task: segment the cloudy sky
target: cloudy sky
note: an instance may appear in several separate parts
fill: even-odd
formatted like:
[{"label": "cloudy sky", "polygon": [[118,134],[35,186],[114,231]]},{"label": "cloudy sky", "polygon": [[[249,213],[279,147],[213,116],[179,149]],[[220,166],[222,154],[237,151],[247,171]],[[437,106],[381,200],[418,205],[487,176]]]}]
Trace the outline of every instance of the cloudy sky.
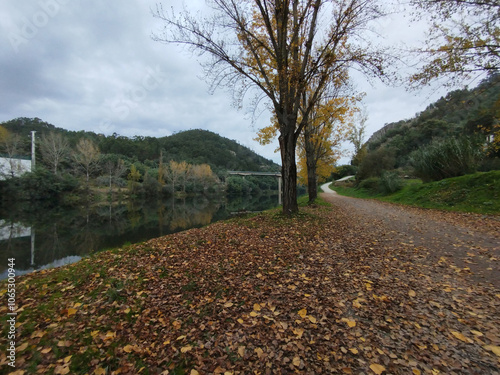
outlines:
[{"label": "cloudy sky", "polygon": [[[71,130],[88,130],[108,135],[114,132],[126,136],[142,135],[160,137],[184,130],[200,128],[210,130],[237,141],[269,159],[279,162],[279,154],[274,153],[276,144],[263,147],[253,140],[258,129],[268,124],[270,116],[263,114],[254,123],[248,114],[233,107],[230,95],[221,90],[210,96],[207,84],[200,78],[202,71],[196,57],[176,46],[153,42],[151,35],[161,29],[161,23],[151,15],[151,11],[158,1],[150,0],[25,0],[21,1],[5,0],[0,3],[0,26],[2,30],[0,42],[0,122],[19,117],[38,117],[56,126]],[[368,84],[362,76],[355,76],[355,84],[358,90],[367,92],[364,103],[368,113],[367,137],[387,123],[411,117],[445,93],[442,88],[408,93],[404,87],[387,87],[380,83]],[[408,26],[408,20],[400,14],[395,14],[372,25],[388,45],[414,44],[423,38],[423,27]],[[180,0],[163,0],[164,7],[179,6]],[[204,1],[189,0],[187,5],[201,7]]]}]

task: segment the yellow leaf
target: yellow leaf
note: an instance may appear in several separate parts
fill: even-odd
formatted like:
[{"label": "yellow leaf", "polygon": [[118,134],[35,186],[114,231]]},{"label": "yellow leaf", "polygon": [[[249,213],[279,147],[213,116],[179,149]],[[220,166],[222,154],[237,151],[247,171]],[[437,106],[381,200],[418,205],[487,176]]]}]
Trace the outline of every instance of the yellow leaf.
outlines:
[{"label": "yellow leaf", "polygon": [[413,374],[416,375],[421,375],[421,371],[417,369],[412,369]]},{"label": "yellow leaf", "polygon": [[354,354],[358,354],[359,353],[357,349],[355,348],[350,349],[348,350],[350,351]]},{"label": "yellow leaf", "polygon": [[258,313],[254,311],[253,311],[248,314],[252,317],[254,317],[258,316]]},{"label": "yellow leaf", "polygon": [[298,311],[299,316],[302,316],[300,317],[305,318],[307,314],[307,310],[305,309],[300,309],[302,310]]},{"label": "yellow leaf", "polygon": [[254,304],[253,309],[256,311],[261,311],[261,307],[260,304],[256,304],[258,303]]},{"label": "yellow leaf", "polygon": [[363,307],[362,306],[359,302],[358,300],[354,300],[356,301],[352,301],[354,302],[352,303],[354,307],[359,308]]},{"label": "yellow leaf", "polygon": [[46,348],[42,350],[41,351],[42,354],[46,354],[50,352],[52,349],[53,348],[48,347],[50,348]]},{"label": "yellow leaf", "polygon": [[64,363],[66,363],[70,362],[70,361],[72,357],[72,355],[71,355],[69,356],[68,356],[64,358]]},{"label": "yellow leaf", "polygon": [[411,289],[408,293],[410,297],[415,297],[416,296],[416,292],[412,290]]},{"label": "yellow leaf", "polygon": [[298,367],[299,365],[300,367],[300,357],[296,356],[293,359],[292,364],[293,362],[293,365]]},{"label": "yellow leaf", "polygon": [[124,351],[127,353],[131,353],[133,350],[133,346],[131,345],[127,345],[123,348],[123,352]]},{"label": "yellow leaf", "polygon": [[184,339],[187,337],[184,335],[180,335],[182,336],[177,337],[176,341],[179,341]]},{"label": "yellow leaf", "polygon": [[480,337],[484,335],[480,332],[475,330],[470,330],[470,332],[474,334],[474,335]]},{"label": "yellow leaf", "polygon": [[83,303],[75,303],[73,306],[75,309],[83,305],[81,304]]},{"label": "yellow leaf", "polygon": [[23,351],[28,347],[28,343],[25,343],[23,344],[17,348],[18,353],[19,352]]},{"label": "yellow leaf", "polygon": [[352,319],[348,318],[342,318],[342,321],[346,322],[349,327],[352,328],[356,326],[356,321]]},{"label": "yellow leaf", "polygon": [[487,346],[484,346],[484,349],[488,350],[492,352],[499,357],[500,357],[500,346],[489,345],[485,345]]},{"label": "yellow leaf", "polygon": [[317,322],[316,318],[315,318],[312,316],[308,316],[309,321],[314,324]]},{"label": "yellow leaf", "polygon": [[192,346],[184,346],[186,347],[182,347],[181,350],[182,353],[185,353],[192,350]]},{"label": "yellow leaf", "polygon": [[243,319],[240,318],[236,320],[241,324],[245,323],[244,322]]},{"label": "yellow leaf", "polygon": [[131,311],[130,308],[128,308],[124,310],[124,313],[127,314]]},{"label": "yellow leaf", "polygon": [[94,375],[106,375],[106,370],[100,367],[98,368],[94,371]]},{"label": "yellow leaf", "polygon": [[57,365],[54,370],[54,374],[59,375],[64,375],[69,374],[70,370],[68,365]]},{"label": "yellow leaf", "polygon": [[461,333],[456,331],[451,331],[452,334],[458,339],[464,342],[469,343],[472,341],[466,337]]},{"label": "yellow leaf", "polygon": [[232,302],[228,302],[224,304],[224,307],[228,308],[233,306],[233,303]]},{"label": "yellow leaf", "polygon": [[370,364],[370,368],[375,374],[380,375],[386,370],[385,367],[379,364],[372,364],[371,366]]},{"label": "yellow leaf", "polygon": [[191,369],[190,375],[199,375],[199,372],[198,371],[193,369],[192,371]]},{"label": "yellow leaf", "polygon": [[74,308],[68,308],[67,311],[67,315],[68,317],[73,315],[76,314],[77,310]]},{"label": "yellow leaf", "polygon": [[304,332],[304,329],[300,328],[294,328],[293,331],[293,333],[297,335],[297,338],[301,338]]}]

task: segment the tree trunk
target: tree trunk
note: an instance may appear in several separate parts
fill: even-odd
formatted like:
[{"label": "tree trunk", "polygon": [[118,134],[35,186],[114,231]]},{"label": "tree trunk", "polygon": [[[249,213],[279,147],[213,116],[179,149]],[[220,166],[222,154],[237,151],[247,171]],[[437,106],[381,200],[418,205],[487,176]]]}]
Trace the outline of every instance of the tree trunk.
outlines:
[{"label": "tree trunk", "polygon": [[283,214],[289,216],[294,213],[298,212],[297,195],[297,170],[295,157],[296,143],[295,135],[293,131],[288,132],[280,135],[279,138],[282,166],[283,194]]},{"label": "tree trunk", "polygon": [[313,160],[307,159],[307,165],[308,185],[308,189],[309,203],[313,203],[316,199],[317,197],[317,181],[316,164]]}]

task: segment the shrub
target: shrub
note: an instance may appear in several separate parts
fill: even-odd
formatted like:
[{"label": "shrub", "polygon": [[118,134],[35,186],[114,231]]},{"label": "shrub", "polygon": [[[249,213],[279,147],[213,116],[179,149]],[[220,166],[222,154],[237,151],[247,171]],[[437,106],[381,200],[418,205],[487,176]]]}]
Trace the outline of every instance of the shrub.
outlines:
[{"label": "shrub", "polygon": [[389,172],[386,171],[382,173],[382,175],[380,179],[379,186],[380,191],[384,194],[390,194],[400,190],[403,186],[403,183],[398,173],[394,171]]},{"label": "shrub", "polygon": [[365,189],[373,193],[377,193],[379,190],[380,182],[380,178],[378,177],[371,177],[361,181],[358,185],[358,188],[363,189]]},{"label": "shrub", "polygon": [[410,162],[414,169],[417,176],[421,178],[424,182],[437,181],[446,178],[455,177],[475,172],[484,156],[483,146],[480,138],[474,137],[468,138],[464,136],[459,138],[449,138],[445,140],[434,141],[431,144],[412,153],[410,157]]},{"label": "shrub", "polygon": [[380,177],[384,170],[390,170],[394,168],[396,159],[395,158],[393,150],[384,148],[380,148],[376,150],[369,153],[363,160],[359,168],[358,172],[356,176],[358,180],[363,180],[370,177]]}]

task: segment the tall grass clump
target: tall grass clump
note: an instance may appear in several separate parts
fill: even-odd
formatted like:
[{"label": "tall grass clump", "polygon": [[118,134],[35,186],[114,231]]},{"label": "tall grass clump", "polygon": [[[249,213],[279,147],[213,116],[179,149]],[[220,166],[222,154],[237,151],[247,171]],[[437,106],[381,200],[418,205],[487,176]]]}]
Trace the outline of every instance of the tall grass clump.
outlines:
[{"label": "tall grass clump", "polygon": [[397,171],[384,171],[380,179],[379,184],[379,188],[382,194],[386,195],[394,193],[400,190],[403,186],[403,182],[399,175]]},{"label": "tall grass clump", "polygon": [[410,157],[410,162],[414,169],[416,175],[425,182],[443,180],[441,179],[461,176],[467,174],[474,173],[485,155],[482,139],[478,137],[467,137],[463,136],[458,138],[451,138],[431,142],[428,146],[420,149],[412,153]]}]

